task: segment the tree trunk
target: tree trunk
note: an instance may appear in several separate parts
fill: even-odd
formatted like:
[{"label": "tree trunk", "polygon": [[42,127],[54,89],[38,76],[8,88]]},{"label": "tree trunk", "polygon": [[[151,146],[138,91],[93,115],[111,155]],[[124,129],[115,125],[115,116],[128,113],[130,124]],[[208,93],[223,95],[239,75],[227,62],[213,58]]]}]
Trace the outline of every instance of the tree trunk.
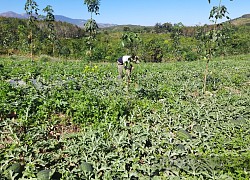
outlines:
[{"label": "tree trunk", "polygon": [[206,63],[206,67],[204,77],[204,82],[203,93],[207,92],[206,91],[206,87],[207,77],[209,65],[209,58]]},{"label": "tree trunk", "polygon": [[33,63],[33,33],[31,29],[30,40],[32,41],[30,42],[31,54],[31,60]]}]

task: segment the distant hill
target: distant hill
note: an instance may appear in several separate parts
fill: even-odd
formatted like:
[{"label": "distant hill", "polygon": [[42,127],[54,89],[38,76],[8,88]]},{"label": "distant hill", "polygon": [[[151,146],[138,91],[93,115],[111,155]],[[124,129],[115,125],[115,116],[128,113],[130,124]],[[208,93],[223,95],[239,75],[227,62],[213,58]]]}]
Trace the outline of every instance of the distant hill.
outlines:
[{"label": "distant hill", "polygon": [[[122,31],[124,27],[128,27],[132,30],[136,30],[135,29],[139,31],[146,28],[147,29],[153,28],[152,26],[148,26],[130,25],[121,25],[106,23],[98,23],[99,27],[102,28],[113,31]],[[66,22],[77,26],[81,28],[83,28],[83,27],[87,20],[83,19],[75,19],[71,18],[61,15],[55,15],[56,22],[57,21]],[[246,14],[238,18],[232,19],[230,22],[234,25],[238,26],[243,25],[250,25],[250,14]],[[2,13],[0,13],[0,16],[7,17],[17,18],[22,19],[27,19],[28,17],[28,15],[26,13],[20,14],[10,11]]]},{"label": "distant hill", "polygon": [[250,14],[246,14],[241,17],[243,18],[250,18]]},{"label": "distant hill", "polygon": [[14,12],[10,11],[2,13],[0,13],[0,16],[5,17],[9,17],[22,19],[26,19],[28,16],[25,14],[18,14]]},{"label": "distant hill", "polygon": [[[65,16],[59,15],[55,15],[55,20],[58,21],[65,22],[76,25],[77,26],[82,28],[87,21],[88,20],[80,19],[73,19]],[[19,14],[11,11],[7,11],[9,12],[0,13],[0,16],[5,17],[9,17],[23,19],[27,19],[28,17],[29,16],[25,13],[23,14]],[[116,26],[116,24],[102,23],[98,23],[98,25],[100,28],[104,28],[109,27]]]},{"label": "distant hill", "polygon": [[[123,31],[125,27],[126,28],[127,28],[133,31],[134,32],[146,31],[149,32],[153,30],[154,28],[154,26],[146,26],[134,25],[128,24],[130,25],[119,25],[102,28],[105,30],[114,31]],[[250,26],[250,14],[246,14],[242,16],[241,17],[230,20],[230,21],[232,24],[237,26],[246,25]],[[192,26],[187,26],[187,28],[192,28]]]},{"label": "distant hill", "polygon": [[238,18],[234,19],[230,21],[233,25],[239,26],[242,25],[246,25],[250,26],[250,14],[246,14]]},{"label": "distant hill", "polygon": [[[65,16],[59,15],[55,15],[55,17],[56,21],[60,21],[70,23],[82,28],[84,27],[84,25],[87,21],[88,20],[80,19],[73,19]],[[116,26],[116,24],[102,23],[98,23],[99,28],[104,28],[109,27]]]}]

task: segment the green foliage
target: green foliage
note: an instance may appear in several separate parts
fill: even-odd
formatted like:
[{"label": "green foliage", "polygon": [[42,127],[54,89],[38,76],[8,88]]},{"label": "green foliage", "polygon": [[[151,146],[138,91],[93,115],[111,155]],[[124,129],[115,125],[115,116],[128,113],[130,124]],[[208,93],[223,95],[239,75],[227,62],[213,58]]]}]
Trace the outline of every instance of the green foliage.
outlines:
[{"label": "green foliage", "polygon": [[153,62],[162,62],[163,55],[163,51],[161,41],[160,39],[152,39],[147,42],[144,42],[143,49],[144,49],[143,52],[143,57],[141,57],[148,60],[146,61]]},{"label": "green foliage", "polygon": [[56,40],[57,40],[56,36],[55,29],[53,22],[55,21],[55,18],[53,14],[54,10],[53,12],[52,6],[48,5],[47,7],[42,10],[46,13],[47,13],[45,19],[45,20],[48,24],[47,23],[48,31],[48,35],[47,35],[51,45],[52,45],[52,53],[54,56],[55,50],[55,45],[58,45]]},{"label": "green foliage", "polygon": [[91,164],[86,162],[82,162],[84,163],[81,163],[80,168],[82,171],[90,172],[94,172],[92,171],[94,170]]},{"label": "green foliage", "polygon": [[[210,63],[213,70],[209,75],[206,94],[202,93],[204,61],[194,62],[144,63],[136,65],[129,88],[117,79],[116,63],[95,63],[87,64],[82,61],[36,61],[32,62],[25,58],[18,57],[12,58],[1,58],[0,84],[0,171],[3,179],[9,179],[5,175],[14,179],[76,179],[168,179],[172,178],[193,179],[250,179],[249,155],[250,129],[249,102],[249,76],[250,68],[249,55],[243,56],[234,56],[221,59],[214,59]],[[17,171],[13,169],[22,169]]]},{"label": "green foliage", "polygon": [[45,62],[51,61],[51,57],[47,55],[41,55],[39,58],[40,61]]},{"label": "green foliage", "polygon": [[36,28],[36,24],[35,23],[37,19],[38,13],[38,4],[33,0],[27,0],[25,4],[25,8],[24,8],[26,12],[29,16],[28,24],[29,26],[29,34],[27,34],[28,38],[28,42],[30,46],[30,55],[32,62],[33,60],[33,54],[34,46],[33,42],[35,37],[33,34],[34,28]]},{"label": "green foliage", "polygon": [[[53,14],[54,10],[53,11],[52,6],[48,5],[42,10],[46,13],[47,13],[45,19],[45,21],[52,22],[56,21],[55,20],[55,18]],[[53,24],[49,24],[51,25],[47,25],[50,26],[53,28]]]},{"label": "green foliage", "polygon": [[225,31],[223,31],[217,26],[218,20],[224,19],[222,18],[230,19],[227,15],[228,13],[227,8],[223,5],[222,4],[222,0],[219,0],[219,4],[218,6],[214,6],[210,12],[210,14],[209,18],[214,24],[214,28],[207,33],[206,34],[207,37],[206,37],[203,43],[204,43],[206,47],[205,50],[205,58],[207,61],[204,78],[204,83],[203,92],[207,91],[206,90],[207,74],[208,74],[209,62],[211,59],[211,57],[215,56],[216,52],[220,47],[220,46],[224,40],[227,34],[226,33],[224,34]]},{"label": "green foliage", "polygon": [[19,178],[23,175],[21,175],[23,170],[24,170],[23,166],[19,163],[15,163],[13,164],[5,170],[3,174],[4,174],[4,176],[8,179]]},{"label": "green foliage", "polygon": [[29,25],[30,23],[31,27],[36,20],[38,15],[39,7],[38,9],[38,4],[33,0],[27,0],[25,4],[25,7],[24,8],[26,12],[29,16]]},{"label": "green foliage", "polygon": [[170,23],[166,23],[160,24],[162,23],[156,23],[154,27],[154,32],[157,33],[165,33],[173,31],[172,30],[173,25]]},{"label": "green foliage", "polygon": [[[75,26],[66,23],[58,22],[53,22],[37,21],[37,26],[34,27],[32,31],[33,37],[33,54],[38,55],[42,54],[53,55],[53,46],[54,48],[54,56],[59,56],[60,48],[61,50],[61,45],[60,41],[75,41],[71,38],[82,38],[84,34],[83,30]],[[1,31],[0,32],[0,53],[5,54],[9,54],[9,55],[13,54],[26,55],[30,53],[30,36],[27,35],[30,34],[30,29],[27,24],[27,20],[21,19],[8,18],[0,17],[0,22],[1,20],[0,27]],[[54,31],[47,26],[51,22],[54,26]],[[81,51],[78,48],[78,55]],[[5,43],[6,45],[2,44]]]},{"label": "green foliage", "polygon": [[87,39],[87,45],[89,48],[88,52],[87,50],[86,52],[87,60],[94,60],[93,54],[94,42],[96,40],[95,36],[98,28],[98,26],[95,20],[93,18],[92,20],[92,15],[94,12],[97,16],[99,14],[99,10],[100,2],[99,0],[84,0],[84,4],[86,4],[88,8],[88,12],[92,13],[91,14],[91,18],[84,24],[85,31],[88,32],[89,32],[89,37]]},{"label": "green foliage", "polygon": [[182,30],[184,26],[183,25],[182,23],[177,23],[179,24],[175,24],[172,28],[172,31],[170,36],[172,41],[172,52],[174,56],[175,56],[178,61],[182,60],[181,55],[182,51],[181,48],[180,39],[182,34]]},{"label": "green foliage", "polygon": [[92,35],[96,34],[98,27],[98,26],[95,20],[94,19],[89,19],[85,24],[84,28],[85,26],[85,31],[91,33]]},{"label": "green foliage", "polygon": [[39,171],[37,174],[37,179],[40,180],[50,180],[54,173],[52,170],[41,170],[43,171]]},{"label": "green foliage", "polygon": [[[205,59],[207,60],[213,57],[227,56],[241,54],[246,54],[250,52],[248,39],[250,38],[249,31],[249,26],[237,26],[227,23],[218,23],[221,15],[227,16],[226,8],[221,5],[211,11],[211,19],[214,23],[217,22],[217,25],[213,25],[198,27],[185,27],[181,24],[162,23],[157,23],[159,34],[154,33],[154,27],[135,26],[129,25],[124,30],[124,26],[116,26],[111,28],[99,29],[94,19],[91,18],[85,25],[86,29],[77,27],[66,23],[58,22],[53,22],[53,11],[50,5],[44,9],[49,10],[49,13],[45,12],[45,16],[49,20],[41,19],[35,22],[35,26],[31,28],[28,24],[28,20],[0,17],[0,54],[13,55],[28,55],[32,49],[32,55],[39,57],[41,55],[46,55],[69,59],[80,59],[86,61],[100,61],[115,62],[117,58],[123,54],[128,54],[135,53],[140,56],[141,60],[146,62],[155,61],[159,62],[176,61],[191,61]],[[123,41],[124,47],[122,45],[121,38],[128,39]],[[100,5],[98,0],[96,5]],[[134,38],[135,35],[140,38]],[[223,20],[227,20],[226,16]],[[218,13],[222,13],[220,16]]]},{"label": "green foliage", "polygon": [[100,0],[84,0],[84,4],[86,4],[88,8],[88,12],[90,12],[91,14],[91,19],[92,17],[92,12],[93,14],[94,12],[97,16],[99,13]]},{"label": "green foliage", "polygon": [[123,33],[121,38],[123,47],[125,47],[127,49],[127,53],[130,54],[137,54],[138,48],[141,41],[141,40],[138,34],[136,33],[130,32],[126,32],[124,33]]}]

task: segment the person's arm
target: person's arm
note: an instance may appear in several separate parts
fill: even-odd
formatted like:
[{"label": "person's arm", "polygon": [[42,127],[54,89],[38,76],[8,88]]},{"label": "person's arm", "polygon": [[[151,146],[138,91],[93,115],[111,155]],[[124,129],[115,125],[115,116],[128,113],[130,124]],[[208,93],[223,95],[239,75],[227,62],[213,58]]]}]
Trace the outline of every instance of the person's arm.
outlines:
[{"label": "person's arm", "polygon": [[125,66],[126,68],[130,68],[130,61],[125,61]]}]

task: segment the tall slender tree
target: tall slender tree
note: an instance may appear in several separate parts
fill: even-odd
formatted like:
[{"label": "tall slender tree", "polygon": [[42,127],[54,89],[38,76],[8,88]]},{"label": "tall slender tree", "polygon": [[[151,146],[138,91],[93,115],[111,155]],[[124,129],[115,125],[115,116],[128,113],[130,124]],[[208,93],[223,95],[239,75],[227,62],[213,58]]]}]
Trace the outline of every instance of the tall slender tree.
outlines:
[{"label": "tall slender tree", "polygon": [[181,36],[183,33],[183,29],[184,25],[180,22],[181,23],[174,24],[174,27],[173,25],[172,30],[170,35],[172,42],[172,52],[178,61],[180,61],[182,57],[181,56],[181,43],[180,38],[181,40]]},{"label": "tall slender tree", "polygon": [[[207,38],[205,38],[206,50],[206,58],[205,56],[206,62],[206,66],[204,76],[204,81],[203,90],[204,94],[206,92],[206,88],[207,76],[209,67],[209,63],[211,60],[217,49],[221,47],[219,47],[219,42],[221,41],[222,37],[220,29],[218,29],[218,21],[224,19],[224,18],[229,19],[230,19],[228,15],[229,14],[227,10],[226,6],[222,5],[222,0],[219,0],[219,4],[218,6],[214,6],[210,12],[210,14],[209,18],[213,24],[213,29],[206,33]],[[211,0],[208,0],[209,3],[211,3]],[[232,1],[234,0],[229,0]]]},{"label": "tall slender tree", "polygon": [[35,23],[36,23],[38,15],[39,7],[38,9],[38,4],[33,0],[27,0],[25,6],[25,8],[24,8],[26,12],[29,16],[28,21],[29,29],[29,33],[28,37],[30,46],[30,53],[31,59],[33,62],[33,38],[34,38],[33,34],[33,30],[36,25]]},{"label": "tall slender tree", "polygon": [[87,5],[88,11],[91,15],[90,19],[85,23],[84,28],[85,26],[85,31],[89,33],[89,36],[87,40],[87,45],[89,46],[89,50],[87,54],[88,55],[90,56],[90,59],[92,59],[92,51],[94,46],[93,43],[95,39],[96,31],[97,33],[98,26],[96,22],[93,18],[93,14],[97,15],[99,14],[100,0],[84,0],[84,4]]},{"label": "tall slender tree", "polygon": [[52,6],[48,5],[49,6],[45,6],[47,7],[43,9],[43,12],[47,13],[46,14],[45,21],[47,22],[48,34],[48,38],[52,46],[52,53],[54,56],[55,50],[56,36],[54,24],[55,18],[54,13],[53,15],[54,9],[53,11]]}]

